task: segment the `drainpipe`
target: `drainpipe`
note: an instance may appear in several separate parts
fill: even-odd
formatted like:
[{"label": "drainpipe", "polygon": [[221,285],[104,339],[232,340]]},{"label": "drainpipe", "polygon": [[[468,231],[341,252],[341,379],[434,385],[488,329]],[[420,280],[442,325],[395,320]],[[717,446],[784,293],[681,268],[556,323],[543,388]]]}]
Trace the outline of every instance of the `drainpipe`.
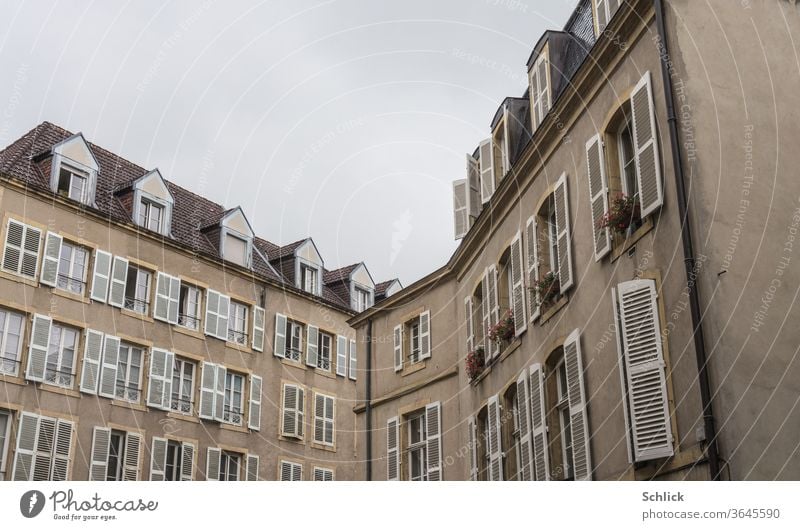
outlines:
[{"label": "drainpipe", "polygon": [[366,347],[366,389],[365,394],[366,404],[365,408],[366,420],[366,481],[372,481],[372,414],[371,395],[372,391],[371,387],[372,371],[372,317],[367,322]]},{"label": "drainpipe", "polygon": [[701,312],[695,272],[695,258],[692,241],[690,222],[688,213],[684,171],[678,134],[678,128],[673,99],[673,87],[669,69],[670,56],[664,17],[664,8],[662,0],[654,0],[657,30],[663,48],[660,53],[662,79],[667,110],[672,157],[677,195],[678,210],[681,221],[681,236],[693,331],[693,336],[697,365],[705,433],[708,441],[707,456],[712,480],[720,480],[720,463],[714,419]]}]

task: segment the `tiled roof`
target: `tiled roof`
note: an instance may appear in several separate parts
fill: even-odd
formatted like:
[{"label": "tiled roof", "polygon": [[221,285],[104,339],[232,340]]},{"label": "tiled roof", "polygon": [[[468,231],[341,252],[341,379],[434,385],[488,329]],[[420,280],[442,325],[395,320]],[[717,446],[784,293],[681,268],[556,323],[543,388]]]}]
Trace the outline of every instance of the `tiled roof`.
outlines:
[{"label": "tiled roof", "polygon": [[323,276],[323,283],[328,284],[339,282],[348,281],[352,272],[362,264],[360,263],[356,263],[330,271],[326,270]]},{"label": "tiled roof", "polygon": [[397,281],[397,279],[393,279],[378,283],[375,287],[375,293],[376,297],[379,296],[383,296],[390,285]]}]

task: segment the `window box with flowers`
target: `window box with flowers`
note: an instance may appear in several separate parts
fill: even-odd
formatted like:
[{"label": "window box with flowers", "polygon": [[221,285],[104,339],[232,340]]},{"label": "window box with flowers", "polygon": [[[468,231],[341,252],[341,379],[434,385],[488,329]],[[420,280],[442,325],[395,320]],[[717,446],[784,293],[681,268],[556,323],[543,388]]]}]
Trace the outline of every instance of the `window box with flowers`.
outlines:
[{"label": "window box with flowers", "polygon": [[485,367],[485,355],[484,348],[480,346],[468,353],[465,360],[466,366],[466,371],[470,382],[474,381],[483,371]]},{"label": "window box with flowers", "polygon": [[539,301],[541,311],[544,312],[551,307],[558,298],[560,293],[560,284],[558,275],[552,272],[548,272],[539,280],[534,283],[533,288],[534,294]]},{"label": "window box with flowers", "polygon": [[488,332],[488,336],[489,340],[496,342],[501,348],[515,337],[515,327],[513,314],[513,310],[507,310],[497,324],[489,327]]},{"label": "window box with flowers", "polygon": [[624,194],[620,194],[611,200],[609,210],[604,216],[599,219],[597,224],[599,229],[609,228],[617,234],[623,237],[627,233],[629,228],[640,223],[641,219],[639,204],[635,197],[629,197]]}]

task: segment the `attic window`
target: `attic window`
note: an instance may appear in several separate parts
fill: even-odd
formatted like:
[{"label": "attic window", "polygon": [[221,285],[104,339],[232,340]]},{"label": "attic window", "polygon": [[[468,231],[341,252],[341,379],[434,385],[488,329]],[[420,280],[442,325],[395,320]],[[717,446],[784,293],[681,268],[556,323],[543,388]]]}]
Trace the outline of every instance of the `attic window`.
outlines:
[{"label": "attic window", "polygon": [[224,260],[246,267],[249,265],[248,253],[249,243],[246,239],[229,231],[224,234]]},{"label": "attic window", "polygon": [[85,204],[88,200],[89,190],[89,173],[62,163],[60,167],[57,185],[57,193]]},{"label": "attic window", "polygon": [[531,106],[531,111],[533,130],[535,131],[542,122],[550,109],[551,103],[548,49],[545,45],[529,73]]},{"label": "attic window", "polygon": [[164,213],[165,207],[162,205],[146,199],[142,199],[139,209],[139,217],[138,224],[143,227],[156,232],[163,233],[164,229]]},{"label": "attic window", "polygon": [[133,219],[136,224],[146,229],[167,236],[171,233],[171,216],[174,200],[166,183],[157,169],[139,178],[133,185],[134,197]]},{"label": "attic window", "polygon": [[305,264],[301,264],[301,285],[304,291],[314,294],[317,294],[317,287],[318,281],[317,277],[318,273],[317,269]]},{"label": "attic window", "polygon": [[50,170],[50,189],[58,195],[74,200],[87,205],[94,205],[96,179],[99,166],[88,144],[81,134],[76,134],[60,142],[52,147],[52,164]]},{"label": "attic window", "polygon": [[373,296],[372,291],[357,287],[355,289],[355,305],[354,309],[359,312],[364,311],[373,305],[372,302]]}]

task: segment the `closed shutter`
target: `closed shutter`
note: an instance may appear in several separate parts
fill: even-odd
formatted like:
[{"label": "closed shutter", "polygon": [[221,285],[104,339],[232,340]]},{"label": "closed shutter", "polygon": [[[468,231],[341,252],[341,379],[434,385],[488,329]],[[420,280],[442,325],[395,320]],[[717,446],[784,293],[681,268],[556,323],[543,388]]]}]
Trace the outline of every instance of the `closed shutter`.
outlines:
[{"label": "closed shutter", "polygon": [[467,296],[465,299],[465,323],[466,339],[467,353],[471,352],[475,350],[475,336],[473,326],[473,300],[471,296]]},{"label": "closed shutter", "polygon": [[335,401],[332,397],[316,393],[315,398],[314,441],[320,443],[330,445],[334,445],[335,429]]},{"label": "closed shutter", "polygon": [[217,421],[223,421],[224,417],[225,389],[227,368],[221,365],[216,365],[215,370],[215,387],[214,410],[214,419]]},{"label": "closed shutter", "polygon": [[261,414],[262,379],[260,376],[250,375],[250,390],[249,403],[248,426],[249,428],[257,431],[260,430]]},{"label": "closed shutter", "polygon": [[495,481],[503,481],[503,475],[502,441],[501,436],[501,410],[497,394],[489,398],[487,407],[488,429],[489,476],[490,480]]},{"label": "closed shutter", "polygon": [[41,242],[41,230],[18,222],[10,218],[7,227],[5,245],[3,255],[2,268],[12,272],[32,279],[36,278],[38,270],[39,251]]},{"label": "closed shutter", "polygon": [[532,323],[540,314],[540,303],[538,294],[535,290],[535,286],[538,279],[538,249],[536,216],[531,216],[526,223],[526,235],[527,253],[526,251],[527,278],[529,293],[528,301],[530,318]]},{"label": "closed shutter", "polygon": [[306,363],[308,366],[317,367],[318,359],[319,337],[319,330],[317,326],[308,325],[307,328],[306,355]]},{"label": "closed shutter", "polygon": [[454,228],[454,237],[456,240],[461,239],[465,236],[469,228],[468,195],[468,184],[466,179],[460,179],[452,182],[453,192]]},{"label": "closed shutter", "polygon": [[347,359],[348,341],[347,337],[338,334],[337,339],[337,350],[336,371],[336,375],[346,377],[347,373]]},{"label": "closed shutter", "polygon": [[639,190],[639,199],[642,219],[663,205],[663,190],[661,176],[660,156],[657,143],[655,113],[653,96],[649,70],[644,75],[634,89],[631,98],[634,148],[635,152],[636,172]]},{"label": "closed shutter", "polygon": [[181,481],[192,481],[194,474],[194,464],[196,452],[196,448],[194,444],[187,442],[182,442],[181,469],[180,477]]},{"label": "closed shutter", "polygon": [[313,480],[316,481],[333,481],[333,470],[319,467],[314,467],[314,471]]},{"label": "closed shutter", "polygon": [[302,425],[304,420],[303,415],[304,398],[302,389],[296,385],[288,384],[284,384],[283,391],[283,409],[281,434],[285,436],[294,437],[302,437],[303,429]]},{"label": "closed shutter", "polygon": [[74,430],[74,426],[73,422],[59,419],[56,426],[54,447],[53,452],[53,460],[51,478],[50,480],[57,481],[65,481],[69,479],[69,474],[71,457],[72,439]]},{"label": "closed shutter", "polygon": [[103,427],[95,426],[93,432],[93,437],[91,453],[91,460],[89,472],[89,481],[106,481],[110,442],[111,429]]},{"label": "closed shutter", "polygon": [[126,433],[124,455],[122,481],[138,481],[139,477],[142,435],[137,433],[130,432]]},{"label": "closed shutter", "polygon": [[173,324],[177,324],[178,320],[178,314],[180,290],[180,279],[159,271],[157,275],[156,296],[153,313],[153,318]]},{"label": "closed shutter", "polygon": [[213,420],[215,416],[216,386],[216,365],[211,363],[203,362],[200,383],[200,399],[198,415],[203,419]]},{"label": "closed shutter", "polygon": [[519,336],[526,330],[527,324],[525,309],[525,299],[524,278],[525,276],[522,258],[522,237],[519,231],[511,244],[510,252],[512,287],[512,308],[515,327],[515,335]]},{"label": "closed shutter", "polygon": [[560,293],[565,293],[574,283],[572,263],[569,203],[568,186],[566,173],[563,173],[557,182],[554,193],[556,218],[557,245],[558,261],[558,270],[560,286]]},{"label": "closed shutter", "polygon": [[257,351],[262,352],[264,347],[265,312],[264,308],[256,306],[253,306],[253,327],[252,348]]},{"label": "closed shutter", "polygon": [[287,320],[285,315],[276,312],[275,321],[275,332],[273,344],[273,355],[279,357],[285,357],[286,349],[286,334]]},{"label": "closed shutter", "polygon": [[259,480],[259,463],[260,459],[258,455],[251,454],[247,454],[246,459],[246,468],[245,481],[255,481]]},{"label": "closed shutter", "polygon": [[394,369],[396,373],[403,369],[404,358],[403,353],[403,325],[398,325],[394,327],[393,337],[394,339]]},{"label": "closed shutter", "polygon": [[32,381],[42,382],[44,379],[45,368],[49,344],[52,321],[49,317],[38,314],[33,315],[33,323],[30,340],[26,372],[26,379]]},{"label": "closed shutter", "polygon": [[481,194],[481,175],[478,161],[472,155],[466,154],[467,184],[467,202],[468,206],[467,210],[469,217],[476,218],[479,216],[482,207]]},{"label": "closed shutter", "polygon": [[53,462],[53,452],[57,419],[39,416],[39,425],[33,459],[33,467],[32,480],[39,481],[51,480],[51,474]]},{"label": "closed shutter", "polygon": [[541,364],[534,364],[529,368],[530,386],[529,384],[530,401],[532,464],[532,479],[539,481],[545,481],[550,479],[548,441],[546,419],[546,402],[543,370]]},{"label": "closed shutter", "polygon": [[399,480],[400,464],[399,441],[399,422],[398,417],[392,417],[387,422],[387,480],[392,481]]},{"label": "closed shutter", "polygon": [[63,239],[60,235],[52,232],[47,232],[45,242],[42,266],[40,273],[40,283],[54,288],[57,284],[58,274],[58,267],[60,258]]},{"label": "closed shutter", "polygon": [[633,439],[633,452],[635,461],[643,461],[672,456],[674,452],[660,326],[655,281],[643,279],[621,283],[618,287],[620,319],[621,323],[628,397]]},{"label": "closed shutter", "polygon": [[351,339],[350,341],[349,360],[349,378],[352,380],[356,380],[357,376],[357,346],[356,341]]},{"label": "closed shutter", "polygon": [[516,383],[518,410],[519,437],[519,446],[518,479],[525,481],[532,480],[532,457],[529,406],[530,402],[529,397],[528,375],[527,370],[523,370]]},{"label": "closed shutter", "polygon": [[425,415],[426,426],[427,474],[428,481],[438,481],[442,480],[442,476],[441,453],[442,449],[441,434],[441,406],[439,401],[426,406]]},{"label": "closed shutter", "polygon": [[168,442],[165,438],[152,437],[151,454],[150,481],[164,481],[165,479],[166,462],[167,458]]},{"label": "closed shutter", "polygon": [[302,480],[302,464],[285,461],[281,461],[280,470],[280,481],[298,481]]},{"label": "closed shutter", "polygon": [[605,166],[603,144],[599,133],[586,142],[587,168],[588,184],[591,214],[595,259],[597,261],[610,252],[611,248],[610,232],[608,227],[600,228],[599,224],[609,211],[607,178],[605,172]]},{"label": "closed shutter", "polygon": [[34,455],[36,448],[39,431],[39,423],[40,417],[31,413],[23,412],[20,417],[19,429],[17,433],[16,445],[12,475],[14,481],[27,481],[33,479]]},{"label": "closed shutter", "polygon": [[480,167],[481,189],[481,199],[482,203],[488,202],[493,194],[495,189],[492,146],[492,139],[489,138],[479,143],[479,157]]},{"label": "closed shutter", "polygon": [[85,339],[80,389],[83,392],[91,394],[97,394],[98,390],[99,378],[102,355],[104,334],[95,330],[87,329]]},{"label": "closed shutter", "polygon": [[[498,286],[498,272],[495,265],[491,265],[488,269],[487,274],[489,302],[489,314],[490,318],[489,325],[492,326],[498,324],[500,320],[500,308]],[[491,354],[491,358],[496,357],[500,352],[500,344],[496,341],[490,341],[489,350]]]},{"label": "closed shutter", "polygon": [[591,480],[592,474],[589,439],[588,419],[587,415],[580,345],[580,331],[576,329],[568,337],[563,345],[566,372],[569,408],[572,437],[574,472],[575,480]]},{"label": "closed shutter", "polygon": [[220,294],[219,297],[218,313],[217,318],[217,328],[216,337],[227,342],[228,338],[228,322],[230,306],[230,297]]},{"label": "closed shutter", "polygon": [[470,480],[474,481],[478,481],[478,466],[477,459],[478,461],[477,432],[476,422],[474,416],[470,416],[468,419],[468,446],[470,462]]},{"label": "closed shutter", "polygon": [[114,256],[112,269],[108,302],[110,305],[121,308],[124,307],[126,285],[128,269],[129,264],[128,260],[119,256]]},{"label": "closed shutter", "polygon": [[174,364],[174,353],[156,348],[152,348],[150,357],[149,378],[147,401],[148,406],[170,411],[170,406],[172,390],[172,384]]},{"label": "closed shutter", "polygon": [[103,353],[100,377],[99,394],[104,397],[115,398],[115,391],[120,340],[117,336],[106,335],[104,340],[103,349]]},{"label": "closed shutter", "polygon": [[428,310],[420,314],[419,321],[419,334],[420,350],[419,359],[426,359],[431,357],[431,338],[430,315],[430,311]]},{"label": "closed shutter", "polygon": [[221,450],[217,448],[213,448],[209,447],[207,450],[206,475],[206,481],[218,481],[220,474],[220,466]]},{"label": "closed shutter", "polygon": [[90,295],[91,299],[99,302],[106,303],[108,294],[112,263],[112,254],[101,250],[94,250],[94,265],[93,270],[91,291]]}]

